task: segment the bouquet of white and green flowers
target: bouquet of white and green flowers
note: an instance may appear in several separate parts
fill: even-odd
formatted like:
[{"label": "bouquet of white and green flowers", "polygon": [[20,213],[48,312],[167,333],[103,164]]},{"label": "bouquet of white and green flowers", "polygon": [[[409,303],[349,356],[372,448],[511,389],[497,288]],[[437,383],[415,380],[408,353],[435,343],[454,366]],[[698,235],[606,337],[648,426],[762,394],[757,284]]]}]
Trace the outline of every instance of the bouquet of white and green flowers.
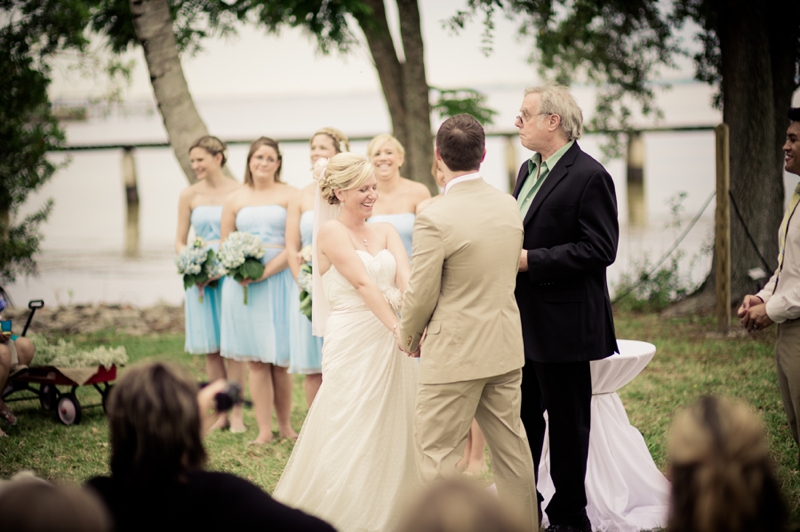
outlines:
[{"label": "bouquet of white and green flowers", "polygon": [[217,278],[227,273],[212,249],[208,247],[202,238],[197,237],[191,246],[185,246],[174,260],[179,274],[183,274],[183,279],[185,290],[199,284],[199,300],[202,304],[204,297],[204,292],[203,288],[206,283],[213,288],[217,286],[218,282]]},{"label": "bouquet of white and green flowers", "polygon": [[312,312],[312,297],[313,287],[311,246],[305,246],[300,252],[301,257],[305,261],[298,273],[298,284],[301,290],[300,295],[300,310],[310,321]]},{"label": "bouquet of white and green flowers", "polygon": [[[260,260],[266,253],[262,242],[258,237],[250,233],[236,231],[229,234],[222,244],[218,254],[219,260],[227,270],[227,274],[239,282],[247,279],[256,280],[260,279],[264,271],[264,266]],[[244,305],[248,304],[248,287],[243,285]]]}]

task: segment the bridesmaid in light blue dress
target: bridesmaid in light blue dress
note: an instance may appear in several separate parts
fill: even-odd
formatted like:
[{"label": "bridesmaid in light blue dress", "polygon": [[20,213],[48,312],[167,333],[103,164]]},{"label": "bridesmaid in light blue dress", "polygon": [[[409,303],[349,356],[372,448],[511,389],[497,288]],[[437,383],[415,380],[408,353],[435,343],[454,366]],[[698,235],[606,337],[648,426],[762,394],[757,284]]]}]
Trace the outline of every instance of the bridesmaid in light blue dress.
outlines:
[{"label": "bridesmaid in light blue dress", "polygon": [[[244,185],[230,196],[223,206],[221,231],[222,241],[233,231],[249,232],[259,237],[266,248],[262,261],[265,266],[262,277],[254,281],[246,280],[239,283],[229,276],[225,278],[222,285],[221,353],[237,371],[238,380],[243,381],[245,362],[250,368],[249,384],[258,426],[258,436],[250,443],[259,445],[272,441],[272,413],[274,405],[281,438],[296,438],[297,434],[290,425],[292,379],[287,372],[293,347],[290,331],[290,316],[299,311],[296,287],[289,270],[285,245],[285,226],[288,205],[298,190],[280,181],[282,160],[277,141],[262,136],[251,145],[247,159]],[[244,304],[243,285],[248,287],[248,304]]]},{"label": "bridesmaid in light blue dress", "polygon": [[[189,149],[190,160],[198,182],[184,189],[180,194],[175,249],[178,254],[188,243],[189,228],[193,227],[195,235],[202,238],[215,252],[219,247],[222,205],[229,195],[242,185],[223,173],[226,145],[216,137],[204,136],[196,141]],[[206,372],[208,381],[227,378],[227,373],[224,361],[220,356],[220,328],[221,296],[219,287],[202,286],[204,301],[200,302],[200,286],[193,286],[186,290],[185,301],[185,352],[206,356]],[[232,430],[242,429],[241,410],[239,407],[231,416]],[[220,419],[221,427],[229,423],[227,416]]]},{"label": "bridesmaid in light blue dress", "polygon": [[389,222],[396,228],[402,239],[410,260],[412,253],[412,238],[414,222],[418,205],[431,197],[430,191],[423,184],[401,177],[400,170],[404,161],[405,150],[399,141],[394,137],[388,134],[382,134],[372,139],[368,146],[367,155],[375,167],[379,196],[369,222]]},{"label": "bridesmaid in light blue dress", "polygon": [[[310,319],[303,314],[299,310],[291,315],[291,332],[296,344],[292,354],[290,373],[305,374],[304,387],[309,409],[322,382],[322,337],[312,336]],[[286,227],[286,245],[290,268],[296,282],[301,266],[306,262],[301,254],[301,250],[311,246],[314,215],[313,211],[316,188],[316,181],[300,190],[289,206]],[[349,150],[349,140],[341,131],[331,127],[319,129],[310,140],[311,168],[319,158],[329,159],[338,153]],[[298,299],[300,290],[298,286],[296,290]]]}]

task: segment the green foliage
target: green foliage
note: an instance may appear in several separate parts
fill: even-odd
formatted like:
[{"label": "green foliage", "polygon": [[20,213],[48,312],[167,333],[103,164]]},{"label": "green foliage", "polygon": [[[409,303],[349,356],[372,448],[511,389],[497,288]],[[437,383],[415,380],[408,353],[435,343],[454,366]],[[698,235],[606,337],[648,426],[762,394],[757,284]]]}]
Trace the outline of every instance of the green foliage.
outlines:
[{"label": "green foliage", "polygon": [[50,343],[43,335],[32,334],[31,339],[36,347],[36,353],[31,366],[51,366],[67,368],[80,368],[98,366],[109,368],[114,365],[121,366],[129,362],[125,346],[110,347],[103,345],[88,349],[76,347],[74,343],[63,338],[59,339],[54,343]]},{"label": "green foliage", "polygon": [[617,308],[640,312],[651,312],[663,310],[671,304],[687,296],[694,288],[690,279],[682,274],[679,268],[679,261],[684,255],[679,250],[666,266],[652,271],[652,265],[646,256],[642,261],[634,266],[634,272],[621,274],[619,281],[615,287],[615,293],[619,294],[614,301]]},{"label": "green foliage", "polygon": [[437,113],[442,117],[451,117],[455,115],[464,113],[469,114],[476,118],[482,125],[493,124],[493,119],[498,113],[494,110],[485,106],[486,99],[486,95],[476,90],[463,88],[461,89],[443,89],[435,87],[429,87],[434,94],[438,93],[438,97],[431,105],[432,110]]},{"label": "green foliage", "polygon": [[529,60],[538,63],[540,74],[550,81],[567,85],[579,80],[590,83],[598,88],[595,113],[588,125],[594,130],[609,132],[609,140],[603,151],[609,157],[621,157],[624,152],[624,137],[619,134],[630,129],[634,112],[638,110],[645,117],[661,118],[662,112],[655,105],[655,91],[651,79],[655,70],[663,66],[673,66],[675,56],[683,53],[674,34],[677,21],[663,12],[663,3],[653,0],[614,0],[602,2],[595,0],[558,0],[546,2],[533,2],[529,0],[468,0],[468,10],[459,11],[448,23],[456,31],[466,25],[479,10],[484,14],[485,33],[491,34],[490,22],[496,11],[505,11],[508,16],[518,21],[520,34],[535,41],[535,46]]},{"label": "green foliage", "polygon": [[87,43],[80,32],[73,32],[75,20],[81,16],[82,6],[80,2],[58,2],[41,0],[22,4],[1,0],[0,7],[5,18],[0,29],[0,131],[0,282],[13,282],[19,274],[35,274],[37,270],[34,258],[41,236],[38,230],[39,225],[46,220],[52,208],[52,201],[47,201],[41,209],[21,220],[15,220],[19,208],[31,192],[36,191],[53,176],[59,165],[46,158],[47,152],[58,149],[64,141],[63,133],[51,112],[47,95],[49,80],[46,58],[60,49],[67,47],[81,48]]}]

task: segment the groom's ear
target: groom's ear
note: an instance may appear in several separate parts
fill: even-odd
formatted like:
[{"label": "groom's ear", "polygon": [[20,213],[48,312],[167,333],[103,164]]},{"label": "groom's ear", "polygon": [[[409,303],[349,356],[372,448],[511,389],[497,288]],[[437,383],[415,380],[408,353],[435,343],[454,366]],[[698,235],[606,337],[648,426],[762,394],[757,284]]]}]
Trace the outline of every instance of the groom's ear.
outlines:
[{"label": "groom's ear", "polygon": [[484,148],[483,154],[480,162],[483,163],[485,159],[487,152],[486,148]]}]

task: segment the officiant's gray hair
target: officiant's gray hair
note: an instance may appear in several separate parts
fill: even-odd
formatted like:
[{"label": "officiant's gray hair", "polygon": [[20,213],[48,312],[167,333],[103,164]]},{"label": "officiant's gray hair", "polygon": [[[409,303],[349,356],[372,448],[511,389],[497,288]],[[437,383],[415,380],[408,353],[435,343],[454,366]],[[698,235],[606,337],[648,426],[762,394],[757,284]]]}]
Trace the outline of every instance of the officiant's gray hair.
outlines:
[{"label": "officiant's gray hair", "polygon": [[580,139],[583,132],[583,119],[582,112],[576,101],[569,91],[567,87],[559,85],[552,85],[548,86],[530,86],[525,89],[525,96],[532,94],[540,94],[540,100],[538,114],[539,125],[546,116],[554,114],[561,118],[561,126],[565,133],[568,141]]},{"label": "officiant's gray hair", "polygon": [[340,202],[335,193],[336,190],[346,191],[360,187],[374,172],[374,167],[368,158],[357,153],[345,152],[336,155],[329,160],[324,172],[319,181],[320,192],[323,199],[334,206]]}]

